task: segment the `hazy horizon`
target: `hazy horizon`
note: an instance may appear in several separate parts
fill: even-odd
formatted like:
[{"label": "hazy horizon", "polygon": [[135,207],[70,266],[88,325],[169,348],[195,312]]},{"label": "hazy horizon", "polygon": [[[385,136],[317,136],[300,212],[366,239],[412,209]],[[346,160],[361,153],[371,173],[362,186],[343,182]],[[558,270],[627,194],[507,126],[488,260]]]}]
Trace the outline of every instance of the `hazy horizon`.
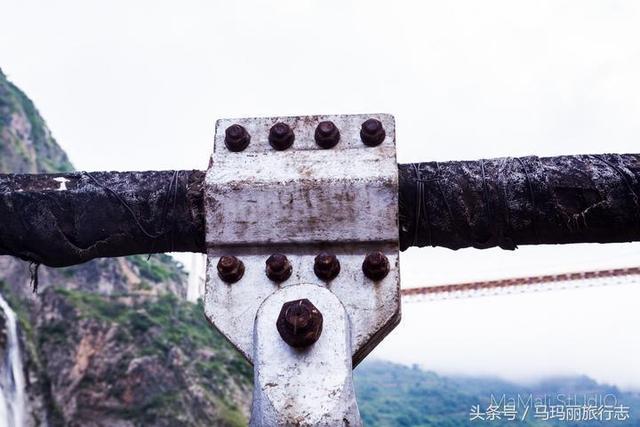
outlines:
[{"label": "hazy horizon", "polygon": [[[362,362],[363,364],[380,362],[383,363],[391,363],[411,368],[416,366],[421,370],[425,372],[432,372],[442,377],[457,379],[495,380],[527,387],[534,387],[549,382],[555,382],[564,380],[585,379],[596,382],[598,385],[615,387],[624,392],[636,393],[640,393],[640,387],[630,386],[632,387],[620,387],[612,383],[598,381],[588,375],[582,374],[564,375],[560,374],[544,376],[534,379],[510,379],[498,375],[484,374],[467,374],[434,370],[419,364],[415,364],[399,362],[373,356],[366,359]],[[353,372],[357,372],[357,366]]]}]

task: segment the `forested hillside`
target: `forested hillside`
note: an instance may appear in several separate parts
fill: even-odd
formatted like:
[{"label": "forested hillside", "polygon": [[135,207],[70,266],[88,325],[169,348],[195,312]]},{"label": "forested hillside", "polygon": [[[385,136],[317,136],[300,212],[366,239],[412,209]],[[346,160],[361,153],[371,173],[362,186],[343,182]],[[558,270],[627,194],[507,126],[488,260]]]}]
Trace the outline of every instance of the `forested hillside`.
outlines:
[{"label": "forested hillside", "polygon": [[[32,273],[36,267],[10,257],[0,257],[0,292],[17,315],[26,395],[25,426],[240,426],[247,425],[252,393],[252,367],[205,321],[202,305],[186,302],[186,275],[179,264],[167,255],[140,256],[115,259],[102,259],[63,269],[39,268],[39,292],[32,292]],[[614,425],[640,426],[640,396],[582,378],[557,379],[527,387],[487,378],[454,378],[390,363],[368,361],[355,370],[355,379],[359,405],[366,426],[433,426],[516,425],[510,420],[471,421],[470,412],[475,404],[486,410],[492,396],[581,394],[615,395],[621,404],[629,407],[630,420],[618,421]],[[0,173],[28,173],[70,171],[73,167],[64,151],[59,147],[31,100],[0,72]],[[519,425],[539,426],[612,425],[602,422],[542,421],[531,416]],[[0,314],[0,356],[5,357],[7,348],[7,320]],[[0,374],[6,373],[7,363],[0,363]]]},{"label": "forested hillside", "polygon": [[[586,377],[552,378],[533,385],[524,386],[492,378],[452,377],[443,376],[417,368],[378,361],[368,361],[356,369],[355,382],[360,408],[366,425],[385,426],[476,426],[480,425],[501,426],[588,426],[595,427],[615,425],[640,426],[640,393],[623,392],[615,387],[599,384]],[[607,398],[605,403],[613,403],[613,396],[618,400],[615,404],[629,407],[624,411],[616,411],[622,419],[627,412],[629,418],[625,420],[593,421],[573,421],[569,419],[560,419],[560,407],[564,407],[565,414],[572,401],[581,405],[599,397]],[[503,413],[510,397],[516,400],[517,422]],[[485,415],[493,397],[499,408],[495,412],[500,419]],[[482,418],[472,419],[472,407],[478,404]],[[517,405],[518,396],[523,403],[532,398],[525,417],[526,404]],[[556,418],[551,418],[552,406],[556,406]],[[547,397],[546,408],[540,400]],[[536,417],[536,403],[538,399],[539,403]],[[563,398],[565,405],[558,400]],[[603,419],[607,416],[603,410]]]},{"label": "forested hillside", "polygon": [[[211,425],[240,426],[247,423],[251,398],[252,368],[204,319],[202,307],[185,302],[187,278],[180,265],[167,255],[157,255],[95,260],[78,266],[59,269],[40,267],[38,293],[32,291],[32,273],[37,267],[10,257],[0,257],[0,292],[17,314],[23,364],[26,381],[25,422],[27,426],[195,426]],[[31,100],[0,71],[0,173],[33,173],[71,171],[73,167],[67,156],[57,143]],[[6,354],[5,319],[0,314],[0,354]],[[0,374],[8,366],[0,363]]]}]

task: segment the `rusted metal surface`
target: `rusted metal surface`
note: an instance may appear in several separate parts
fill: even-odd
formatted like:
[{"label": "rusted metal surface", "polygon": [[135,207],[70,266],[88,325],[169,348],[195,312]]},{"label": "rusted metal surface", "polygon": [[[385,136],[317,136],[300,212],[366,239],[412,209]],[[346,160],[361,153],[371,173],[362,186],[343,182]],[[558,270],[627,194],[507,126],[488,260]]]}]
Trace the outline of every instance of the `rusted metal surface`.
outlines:
[{"label": "rusted metal surface", "polygon": [[[385,140],[376,147],[369,147],[360,140],[361,125],[372,116],[354,115],[219,120],[211,169],[206,173],[205,206],[209,225],[220,221],[225,227],[207,227],[208,269],[205,297],[205,311],[208,318],[248,359],[252,360],[254,340],[253,324],[258,307],[273,292],[302,283],[316,283],[333,292],[344,305],[352,324],[350,328],[354,366],[361,361],[400,320],[399,301],[397,167],[395,158],[394,121],[389,115],[372,115],[385,127]],[[245,264],[244,277],[232,285],[222,282],[212,268],[220,255],[235,255]],[[251,134],[251,143],[243,152],[231,152],[223,145],[224,130],[236,122]],[[366,253],[381,251],[389,261],[389,274],[375,279],[366,277],[361,267]],[[274,123],[286,123],[295,134],[295,143],[284,152],[273,149],[267,139]],[[332,149],[323,149],[316,144],[315,133],[320,122],[332,121],[341,133],[340,141]],[[316,257],[325,251],[339,257],[340,273],[331,279],[318,276]],[[284,269],[278,259],[269,258],[275,253],[286,257],[288,264]],[[286,272],[285,277],[278,276],[280,271]]]},{"label": "rusted metal surface", "polygon": [[[252,415],[250,425],[255,427],[288,426],[324,426],[328,427],[341,426],[357,427],[362,425],[356,401],[352,377],[350,320],[347,311],[336,295],[323,286],[300,284],[279,289],[265,299],[257,311],[253,333],[256,341],[253,356],[255,370]],[[322,332],[314,344],[304,348],[294,348],[282,340],[275,326],[283,305],[288,301],[306,299],[323,315]]]},{"label": "rusted metal surface", "polygon": [[366,277],[372,280],[378,281],[384,279],[390,271],[390,267],[388,258],[383,253],[379,251],[375,251],[370,253],[366,255],[363,262],[362,267],[363,272]]},{"label": "rusted metal surface", "polygon": [[340,263],[336,255],[323,252],[317,256],[314,260],[314,272],[319,279],[326,281],[330,281],[334,279],[340,272]]},{"label": "rusted metal surface", "polygon": [[[354,365],[358,364],[400,321],[399,302],[399,273],[398,254],[392,245],[379,247],[389,259],[390,272],[384,279],[377,281],[367,278],[361,269],[364,257],[362,248],[349,245],[326,246],[323,248],[336,254],[340,261],[341,269],[340,274],[333,280],[325,282],[317,278],[314,268],[318,247],[303,248],[296,245],[279,247],[287,256],[292,266],[292,275],[287,281],[280,283],[270,280],[265,273],[265,261],[271,255],[262,248],[233,247],[221,249],[221,253],[234,254],[245,264],[245,271],[242,280],[230,285],[218,279],[216,267],[217,260],[216,251],[210,252],[207,269],[207,280],[216,284],[205,288],[205,314],[215,325],[239,350],[247,359],[252,360],[253,342],[252,326],[258,306],[270,295],[280,289],[300,283],[314,283],[321,284],[335,294],[345,305],[353,324],[351,331],[352,335]],[[372,325],[383,325],[383,330],[377,334]],[[364,252],[374,251],[374,247],[369,247]]]},{"label": "rusted metal surface", "polygon": [[318,124],[316,128],[314,137],[316,142],[320,147],[325,149],[329,149],[333,147],[339,142],[340,138],[340,132],[337,126],[331,121],[323,121]]},{"label": "rusted metal surface", "polygon": [[[207,174],[206,193],[207,213],[207,241],[218,246],[231,245],[262,244],[378,241],[397,242],[398,201],[397,186],[398,167],[395,161],[395,138],[393,117],[388,115],[375,115],[385,126],[387,136],[385,142],[376,147],[366,147],[359,139],[361,124],[370,116],[364,115],[336,116],[286,117],[218,121],[212,165]],[[241,124],[251,135],[251,143],[243,152],[229,153],[224,144],[224,130],[232,124]],[[274,123],[286,123],[296,133],[295,144],[285,152],[272,149],[267,138]],[[317,147],[314,136],[317,123],[332,120],[341,131],[341,140],[334,148],[326,150]]]},{"label": "rusted metal surface", "polygon": [[295,135],[294,132],[288,124],[283,122],[279,122],[274,125],[270,128],[268,139],[271,146],[275,149],[280,151],[288,149],[293,143],[295,139]]},{"label": "rusted metal surface", "polygon": [[285,302],[282,307],[276,323],[277,329],[281,337],[286,343],[295,348],[305,348],[315,343],[319,338],[322,332],[323,318],[322,313],[306,298]]},{"label": "rusted metal surface", "polygon": [[271,280],[278,283],[283,282],[290,278],[292,272],[292,268],[291,264],[285,254],[274,254],[268,257],[265,263],[266,265],[265,270],[267,277]]},{"label": "rusted metal surface", "polygon": [[81,172],[47,175],[0,175],[0,255],[12,255],[22,259],[55,267],[77,264],[99,257],[177,251],[204,252],[204,223],[203,190],[204,173],[199,171],[151,171],[147,172]]},{"label": "rusted metal surface", "polygon": [[364,122],[361,127],[360,135],[362,142],[368,146],[376,146],[380,144],[384,141],[386,134],[385,128],[382,122],[374,118],[370,118]]},{"label": "rusted metal surface", "polygon": [[218,275],[224,282],[229,283],[234,283],[241,279],[244,274],[244,263],[235,256],[223,256],[219,258],[217,266]]},{"label": "rusted metal surface", "polygon": [[439,163],[435,162],[400,165],[400,234],[401,250],[413,246],[442,246],[454,249],[467,247],[486,248],[498,246],[504,249],[515,249],[518,245],[580,243],[595,242],[599,243],[640,241],[640,154],[603,154],[550,157],[546,158],[528,157]]},{"label": "rusted metal surface", "polygon": [[247,147],[250,142],[250,136],[244,127],[236,124],[226,127],[225,134],[225,140],[224,138],[225,145],[230,151],[235,152],[243,151]]}]

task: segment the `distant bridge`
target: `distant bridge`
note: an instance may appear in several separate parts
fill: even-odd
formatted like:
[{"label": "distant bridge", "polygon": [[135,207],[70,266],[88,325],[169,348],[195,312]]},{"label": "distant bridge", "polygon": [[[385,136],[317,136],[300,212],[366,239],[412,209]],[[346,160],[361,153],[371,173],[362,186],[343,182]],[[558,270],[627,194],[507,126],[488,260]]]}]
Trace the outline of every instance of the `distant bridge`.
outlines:
[{"label": "distant bridge", "polygon": [[630,267],[613,269],[523,277],[496,280],[471,282],[429,286],[402,289],[401,294],[404,300],[410,302],[419,302],[425,300],[455,298],[469,298],[508,293],[516,293],[546,291],[561,289],[611,285],[636,282],[640,282],[640,267]]}]

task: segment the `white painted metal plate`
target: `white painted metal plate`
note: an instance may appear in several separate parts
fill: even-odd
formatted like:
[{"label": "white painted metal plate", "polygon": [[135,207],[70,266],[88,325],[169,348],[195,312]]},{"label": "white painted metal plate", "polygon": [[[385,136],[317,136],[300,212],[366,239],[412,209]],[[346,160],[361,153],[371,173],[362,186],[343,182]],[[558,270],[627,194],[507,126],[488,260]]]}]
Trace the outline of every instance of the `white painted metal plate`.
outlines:
[{"label": "white painted metal plate", "polygon": [[[255,341],[254,358],[256,371],[251,427],[274,426],[362,426],[357,406],[352,378],[351,345],[349,337],[349,319],[342,305],[336,296],[321,286],[302,284],[287,287],[273,294],[261,304],[255,323]],[[307,349],[300,350],[292,348],[281,339],[274,326],[284,302],[307,298],[323,315],[323,328],[319,340]]]},{"label": "white painted metal plate", "polygon": [[[212,164],[207,173],[205,195],[207,226],[208,263],[205,296],[205,315],[251,362],[253,357],[253,324],[259,305],[270,295],[281,288],[302,283],[323,285],[340,299],[351,319],[351,335],[354,366],[358,364],[400,320],[397,212],[398,208],[397,167],[395,155],[395,129],[392,115],[364,115],[218,120]],[[383,251],[389,259],[391,271],[383,280],[375,282],[365,277],[362,271],[362,263],[366,254],[373,251]],[[265,275],[265,260],[273,253],[286,254],[293,267],[292,277],[280,284],[270,281]],[[314,258],[321,252],[331,252],[337,255],[342,269],[337,278],[326,284],[313,273]],[[227,284],[218,277],[216,267],[220,255],[235,255],[243,261],[246,273],[238,283]],[[281,152],[273,150],[267,140],[269,128],[278,121],[290,124],[297,135],[293,147]],[[229,152],[224,145],[224,129],[234,123],[241,124],[251,133],[251,143],[244,153]],[[335,148],[325,150],[316,146],[313,135],[318,122],[332,120],[341,131],[341,140]],[[380,120],[385,127],[386,139],[379,147],[367,147],[359,139],[360,126],[368,117]]]},{"label": "white painted metal plate", "polygon": [[[325,247],[321,248],[314,246],[306,248],[293,247],[277,249],[288,256],[293,268],[292,276],[282,284],[274,283],[265,276],[265,262],[271,252],[261,247],[251,249],[235,247],[209,251],[205,300],[205,313],[209,320],[251,361],[253,352],[253,323],[258,307],[270,295],[281,288],[302,283],[314,283],[324,286],[335,294],[343,304],[350,316],[355,367],[400,320],[399,269],[397,248],[388,245],[374,248],[384,252],[389,259],[391,271],[383,280],[375,282],[365,277],[361,269],[365,251],[360,246]],[[320,250],[328,250],[336,254],[341,264],[341,272],[335,279],[326,284],[317,278],[313,272],[314,258]],[[245,263],[245,274],[239,282],[229,285],[220,280],[217,275],[216,264],[221,253],[238,256]]]},{"label": "white painted metal plate", "polygon": [[[355,115],[237,119],[222,119],[217,122],[214,150],[211,165],[206,176],[205,202],[206,206],[206,239],[209,246],[279,243],[343,242],[382,241],[394,242],[398,239],[397,224],[397,165],[395,157],[395,124],[392,116],[381,114]],[[332,120],[341,132],[340,142],[332,149],[320,149],[315,143],[314,134],[317,123],[324,120]],[[386,132],[386,139],[378,147],[368,147],[361,142],[359,134],[362,122],[371,117],[381,120]],[[283,151],[275,151],[268,143],[269,128],[278,122],[283,122],[290,125],[295,134],[295,140],[292,147]],[[229,152],[224,143],[225,129],[235,123],[244,126],[252,137],[249,145],[243,152]]]}]

